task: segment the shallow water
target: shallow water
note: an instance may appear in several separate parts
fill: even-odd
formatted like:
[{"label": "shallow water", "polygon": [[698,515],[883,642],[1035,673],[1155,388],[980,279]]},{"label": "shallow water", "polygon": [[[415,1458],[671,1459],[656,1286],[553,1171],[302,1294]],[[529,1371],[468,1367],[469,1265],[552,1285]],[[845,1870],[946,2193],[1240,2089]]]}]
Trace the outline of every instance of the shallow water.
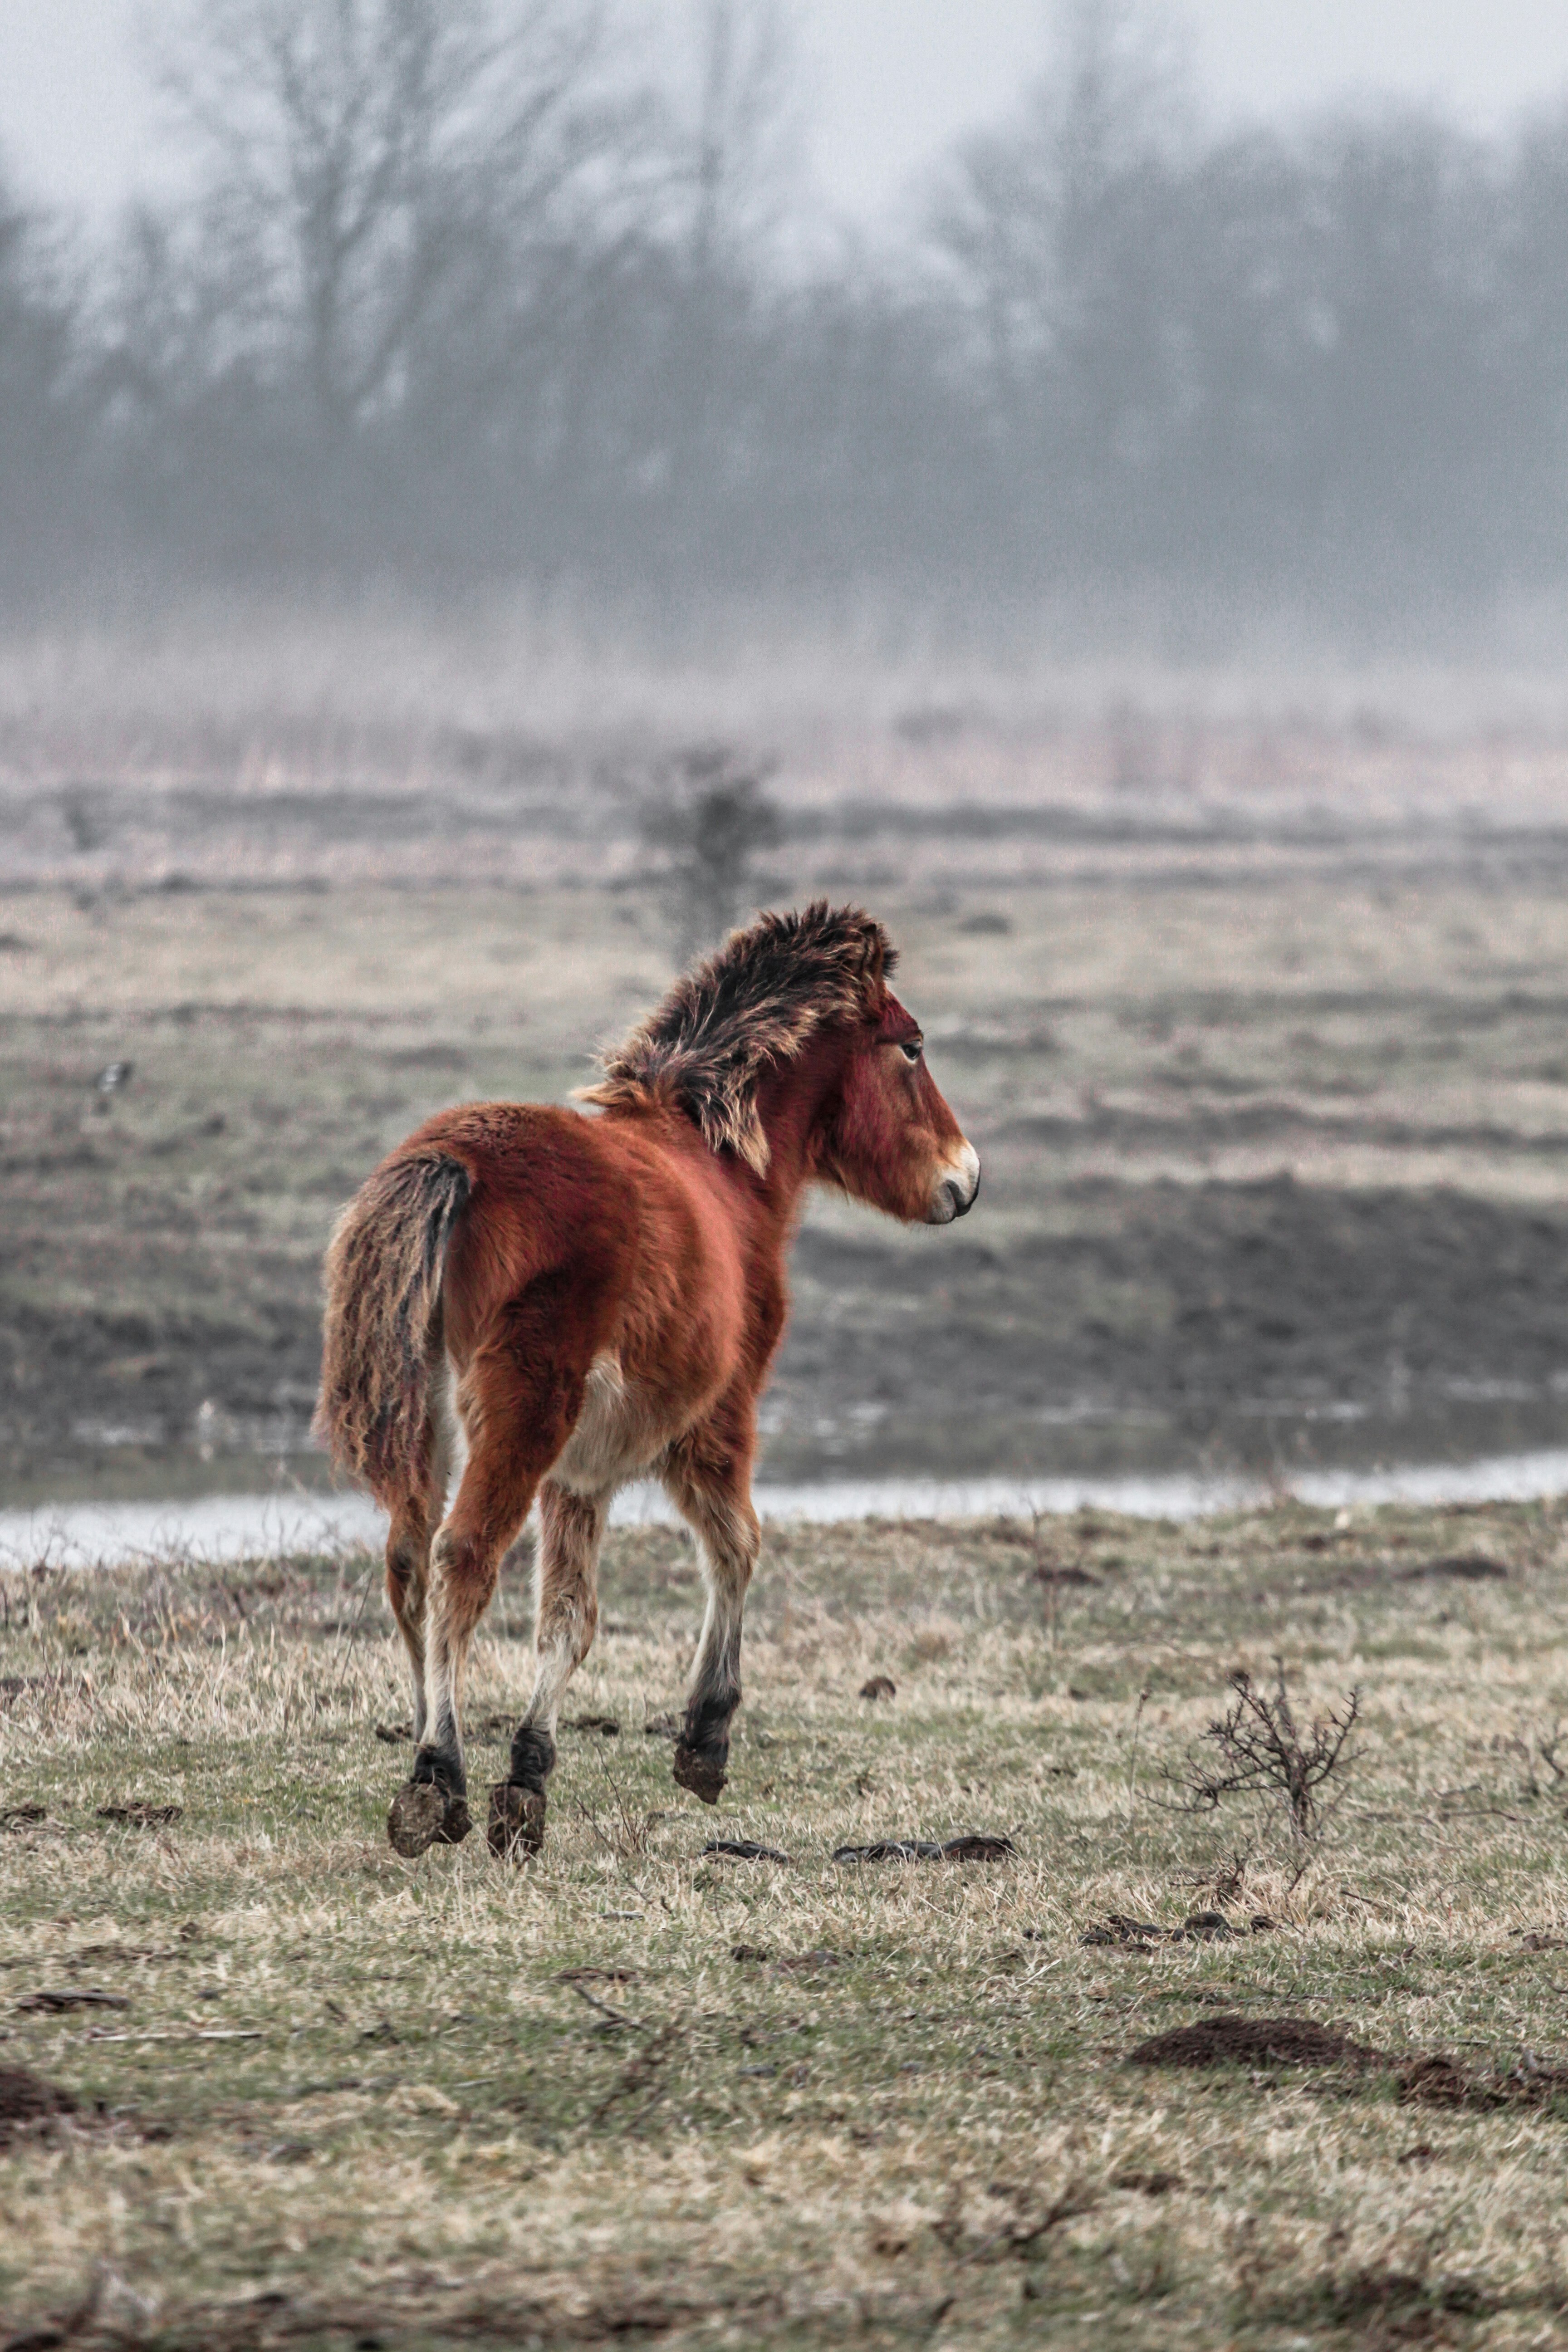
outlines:
[{"label": "shallow water", "polygon": [[[292,1495],[225,1496],[158,1503],[73,1503],[0,1512],[0,1566],[89,1568],[176,1557],[218,1561],[380,1546],[384,1518],[363,1496]],[[1107,1478],[989,1477],[949,1482],[906,1477],[757,1487],[754,1499],[763,1519],[820,1523],[856,1518],[962,1519],[1002,1514],[1067,1513],[1085,1507],[1128,1516],[1177,1520],[1264,1504],[1281,1491],[1249,1480],[1155,1475]],[[1305,1504],[1329,1507],[1397,1502],[1422,1504],[1533,1499],[1568,1490],[1568,1449],[1372,1471],[1304,1471],[1289,1481],[1288,1494]],[[630,1525],[670,1520],[674,1515],[659,1490],[645,1486],[626,1489],[612,1508],[613,1524]]]}]

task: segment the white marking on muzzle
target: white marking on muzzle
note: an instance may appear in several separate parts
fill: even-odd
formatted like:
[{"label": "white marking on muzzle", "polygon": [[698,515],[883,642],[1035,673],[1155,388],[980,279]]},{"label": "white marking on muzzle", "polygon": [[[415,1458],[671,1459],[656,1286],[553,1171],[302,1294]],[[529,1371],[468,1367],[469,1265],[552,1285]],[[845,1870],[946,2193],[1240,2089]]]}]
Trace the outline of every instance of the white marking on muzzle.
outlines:
[{"label": "white marking on muzzle", "polygon": [[978,1193],[981,1172],[979,1156],[971,1143],[963,1139],[937,1176],[927,1213],[927,1223],[944,1225],[967,1213]]}]

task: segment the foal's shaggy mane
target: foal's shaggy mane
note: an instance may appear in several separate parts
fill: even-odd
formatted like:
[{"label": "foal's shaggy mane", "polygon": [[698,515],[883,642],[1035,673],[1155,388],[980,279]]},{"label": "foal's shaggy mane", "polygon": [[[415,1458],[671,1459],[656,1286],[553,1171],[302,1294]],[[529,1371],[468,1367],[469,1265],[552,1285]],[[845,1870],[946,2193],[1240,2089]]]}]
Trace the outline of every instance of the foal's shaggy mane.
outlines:
[{"label": "foal's shaggy mane", "polygon": [[765,1067],[795,1058],[816,1033],[831,1024],[857,1023],[873,1014],[897,955],[881,926],[859,908],[831,908],[824,899],[801,911],[764,915],[677,982],[657,1011],[602,1062],[603,1077],[581,1097],[610,1108],[661,1103],[678,1107],[695,1121],[711,1149],[732,1149],[760,1174],[767,1170],[768,1148],[756,1109],[756,1087]]}]

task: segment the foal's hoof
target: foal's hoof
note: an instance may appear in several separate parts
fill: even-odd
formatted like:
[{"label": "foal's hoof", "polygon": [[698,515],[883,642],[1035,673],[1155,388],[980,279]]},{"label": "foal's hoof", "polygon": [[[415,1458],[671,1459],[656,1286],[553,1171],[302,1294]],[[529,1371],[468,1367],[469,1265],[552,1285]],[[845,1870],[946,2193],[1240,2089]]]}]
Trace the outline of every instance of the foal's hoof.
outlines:
[{"label": "foal's hoof", "polygon": [[491,1791],[488,1834],[489,1848],[499,1859],[522,1862],[540,1852],[543,1842],[546,1815],[546,1797],[542,1790],[524,1788],[513,1783],[497,1784]]},{"label": "foal's hoof", "polygon": [[458,1844],[468,1836],[473,1824],[465,1798],[450,1794],[433,1782],[406,1783],[396,1791],[389,1811],[387,1824],[388,1840],[395,1852],[405,1858],[415,1858],[436,1843]]},{"label": "foal's hoof", "polygon": [[726,1783],[726,1773],[723,1766],[680,1740],[674,1748],[673,1776],[678,1785],[689,1790],[708,1805],[716,1804]]}]

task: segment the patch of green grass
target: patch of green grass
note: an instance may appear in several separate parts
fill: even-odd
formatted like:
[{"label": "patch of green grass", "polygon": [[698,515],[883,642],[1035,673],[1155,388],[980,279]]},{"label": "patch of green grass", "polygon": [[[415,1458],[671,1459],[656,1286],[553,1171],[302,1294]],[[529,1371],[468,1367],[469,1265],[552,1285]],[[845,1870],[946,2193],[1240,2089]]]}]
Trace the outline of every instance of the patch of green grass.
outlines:
[{"label": "patch of green grass", "polygon": [[[1292,1507],[1191,1530],[1079,1518],[1044,1532],[1100,1580],[1041,1596],[1031,1529],[918,1525],[779,1530],[757,1583],[731,1786],[715,1813],[673,1788],[668,1743],[642,1726],[677,1702],[697,1624],[695,1578],[666,1530],[618,1534],[605,1564],[603,1634],[563,1712],[616,1717],[620,1736],[563,1731],[545,1853],[522,1872],[498,1866],[479,1840],[404,1864],[385,1847],[382,1819],[410,1750],[374,1735],[406,1715],[401,1664],[363,1559],[8,1578],[0,1595],[3,1780],[0,2056],[68,2089],[76,2117],[16,2132],[0,2159],[0,2305],[17,2329],[72,2324],[82,2345],[568,2343],[993,2345],[1072,2340],[1282,2347],[1307,2340],[1541,2343],[1562,2326],[1560,2093],[1518,2090],[1496,2105],[1433,2106],[1401,2087],[1414,2058],[1441,2052],[1487,2083],[1568,2058],[1568,1799],[1542,1754],[1568,1706],[1566,1526],[1553,1509],[1376,1513],[1346,1527]],[[1248,1802],[1196,1818],[1175,1809],[1168,1773],[1223,1704],[1227,1673],[1278,1655],[1309,1708],[1362,1687],[1366,1745],[1328,1840],[1303,1855],[1281,1813]],[[1224,2014],[1336,2021],[1393,2062],[1377,2070],[1144,2070],[1125,2062],[1145,2035]],[[509,1593],[479,1643],[468,1704],[472,1782],[497,1778],[529,1671],[523,1611]],[[970,1829],[1010,1832],[1018,1853],[1004,1863],[836,1864],[835,1846]],[[1112,1913],[1167,1928],[1218,1907],[1236,1931],[1223,1939],[1084,1945]],[[1400,1568],[1472,1549],[1507,1564],[1504,1581],[1398,1582]],[[705,1856],[715,1833],[782,1847],[787,1864]],[[100,1818],[132,1803],[183,1810],[142,1827]],[[101,1993],[123,2006],[36,2007],[37,1993]],[[871,1673],[893,1675],[893,1701],[857,1696]]]}]

